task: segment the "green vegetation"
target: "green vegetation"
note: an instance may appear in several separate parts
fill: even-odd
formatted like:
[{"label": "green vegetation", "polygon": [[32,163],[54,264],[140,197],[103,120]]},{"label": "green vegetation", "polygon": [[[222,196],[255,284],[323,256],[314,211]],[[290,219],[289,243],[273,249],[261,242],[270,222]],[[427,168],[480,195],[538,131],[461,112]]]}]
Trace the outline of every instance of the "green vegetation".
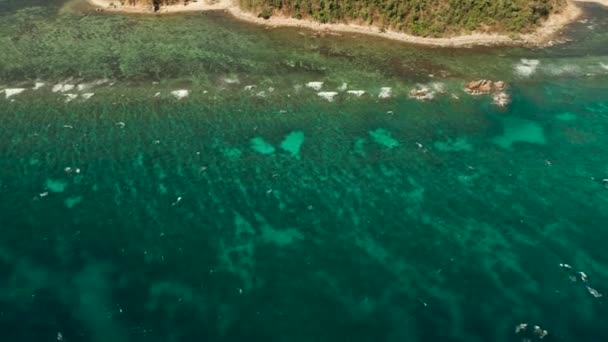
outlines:
[{"label": "green vegetation", "polygon": [[384,29],[391,29],[423,36],[439,36],[474,31],[483,31],[517,33],[529,31],[537,25],[551,13],[558,11],[564,6],[566,0],[398,0],[371,0],[363,1],[341,0],[239,0],[240,6],[245,9],[257,13],[266,17],[269,12],[292,17],[310,19],[325,23],[351,22],[374,25]]}]

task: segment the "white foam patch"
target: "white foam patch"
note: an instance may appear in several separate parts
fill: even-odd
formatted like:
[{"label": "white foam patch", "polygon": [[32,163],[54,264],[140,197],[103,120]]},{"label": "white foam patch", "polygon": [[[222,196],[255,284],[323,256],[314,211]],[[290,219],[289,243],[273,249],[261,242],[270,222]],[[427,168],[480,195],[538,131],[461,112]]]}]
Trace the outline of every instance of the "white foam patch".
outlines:
[{"label": "white foam patch", "polygon": [[342,85],[341,86],[337,88],[337,90],[342,92],[347,90],[348,88],[348,84],[346,83],[342,83]]},{"label": "white foam patch", "polygon": [[319,92],[317,95],[321,97],[330,102],[333,102],[338,94],[337,92]]},{"label": "white foam patch", "polygon": [[88,100],[89,99],[95,95],[95,93],[84,93],[80,96],[85,100]]},{"label": "white foam patch", "polygon": [[75,85],[71,84],[64,84],[60,83],[53,86],[52,91],[53,92],[55,93],[60,92],[67,92],[73,90],[75,87]]},{"label": "white foam patch", "polygon": [[171,93],[176,99],[180,100],[184,98],[189,96],[190,92],[189,90],[185,90],[181,89],[183,90],[176,90],[171,92]]},{"label": "white foam patch", "polygon": [[366,92],[362,90],[348,90],[347,93],[354,96],[359,97],[363,96]]},{"label": "white foam patch", "polygon": [[493,95],[493,103],[498,106],[501,107],[506,107],[511,101],[510,96],[505,92],[501,92]]},{"label": "white foam patch", "polygon": [[31,89],[36,90],[37,90],[45,86],[45,83],[41,82],[36,82],[33,88]]},{"label": "white foam patch", "polygon": [[600,66],[605,69],[608,70],[608,64],[605,64],[600,62]]},{"label": "white foam patch", "polygon": [[528,77],[535,73],[537,69],[540,64],[540,60],[530,59],[521,59],[520,63],[516,64],[514,68],[517,75],[523,77]]},{"label": "white foam patch", "polygon": [[390,87],[382,87],[378,96],[379,98],[383,99],[390,98],[392,95],[392,88]]},{"label": "white foam patch", "polygon": [[244,90],[247,91],[251,91],[255,89],[257,87],[254,85],[248,85],[244,87]]},{"label": "white foam patch", "polygon": [[223,81],[228,84],[239,84],[240,82],[240,80],[236,77],[227,77],[223,78]]},{"label": "white foam patch", "polygon": [[551,66],[546,69],[547,74],[549,74],[554,76],[567,75],[577,74],[581,72],[581,68],[579,66],[570,64],[570,65],[555,66]]},{"label": "white foam patch", "polygon": [[68,94],[63,94],[65,97],[65,102],[67,103],[72,101],[78,98],[78,94],[66,93]]},{"label": "white foam patch", "polygon": [[310,88],[317,91],[321,90],[323,86],[324,82],[308,82],[306,85],[306,87]]},{"label": "white foam patch", "polygon": [[25,88],[8,88],[4,90],[6,100],[7,99],[9,99],[9,98],[17,95],[20,94],[26,90]]}]

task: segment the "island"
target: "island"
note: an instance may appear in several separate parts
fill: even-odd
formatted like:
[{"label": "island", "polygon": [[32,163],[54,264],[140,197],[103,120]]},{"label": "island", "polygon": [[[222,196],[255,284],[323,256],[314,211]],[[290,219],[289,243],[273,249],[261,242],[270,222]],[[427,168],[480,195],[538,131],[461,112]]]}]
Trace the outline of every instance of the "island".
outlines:
[{"label": "island", "polygon": [[313,30],[368,34],[418,44],[440,46],[501,45],[552,45],[556,36],[565,26],[579,18],[582,12],[578,3],[585,2],[594,2],[608,7],[608,0],[522,0],[502,1],[410,0],[406,1],[384,0],[362,1],[329,0],[281,0],[277,1],[263,0],[86,0],[101,11],[111,11],[137,13],[171,13],[189,11],[200,11],[225,10],[238,19],[273,27],[287,26],[308,28]]}]

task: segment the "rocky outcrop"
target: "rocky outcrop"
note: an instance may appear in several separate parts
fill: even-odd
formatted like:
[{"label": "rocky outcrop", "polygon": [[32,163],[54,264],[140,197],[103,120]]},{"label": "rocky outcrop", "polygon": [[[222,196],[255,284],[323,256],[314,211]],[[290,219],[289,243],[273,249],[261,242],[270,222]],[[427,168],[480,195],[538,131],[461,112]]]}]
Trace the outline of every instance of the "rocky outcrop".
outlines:
[{"label": "rocky outcrop", "polygon": [[466,92],[472,95],[479,95],[500,92],[504,90],[506,86],[504,82],[500,81],[495,82],[490,80],[479,80],[475,81],[466,82],[465,89]]},{"label": "rocky outcrop", "polygon": [[483,80],[470,81],[465,84],[465,90],[468,94],[473,95],[477,95],[492,94],[494,104],[500,107],[506,107],[510,102],[510,97],[506,91],[507,85],[502,81],[494,81],[482,79]]}]

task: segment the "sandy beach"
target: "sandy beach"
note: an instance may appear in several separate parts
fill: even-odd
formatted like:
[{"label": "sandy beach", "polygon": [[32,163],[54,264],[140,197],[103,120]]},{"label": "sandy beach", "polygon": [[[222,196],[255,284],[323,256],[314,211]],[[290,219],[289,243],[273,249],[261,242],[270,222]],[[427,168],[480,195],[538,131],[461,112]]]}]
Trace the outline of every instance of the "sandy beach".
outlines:
[{"label": "sandy beach", "polygon": [[422,37],[389,30],[382,32],[378,27],[345,23],[323,24],[314,21],[276,16],[267,19],[259,18],[253,13],[244,11],[237,7],[232,0],[222,0],[212,3],[201,0],[183,5],[163,6],[159,12],[154,13],[150,6],[138,6],[122,5],[110,0],[86,0],[92,5],[106,11],[128,13],[161,14],[184,12],[208,11],[223,10],[228,12],[233,16],[238,19],[257,24],[275,28],[282,27],[297,27],[326,32],[353,33],[370,35],[410,43],[431,46],[450,47],[504,45],[544,45],[551,44],[556,35],[567,25],[580,17],[582,11],[576,2],[597,3],[608,7],[608,0],[571,0],[562,11],[549,17],[535,32],[516,36],[501,34],[475,33],[451,37],[439,38]]}]

